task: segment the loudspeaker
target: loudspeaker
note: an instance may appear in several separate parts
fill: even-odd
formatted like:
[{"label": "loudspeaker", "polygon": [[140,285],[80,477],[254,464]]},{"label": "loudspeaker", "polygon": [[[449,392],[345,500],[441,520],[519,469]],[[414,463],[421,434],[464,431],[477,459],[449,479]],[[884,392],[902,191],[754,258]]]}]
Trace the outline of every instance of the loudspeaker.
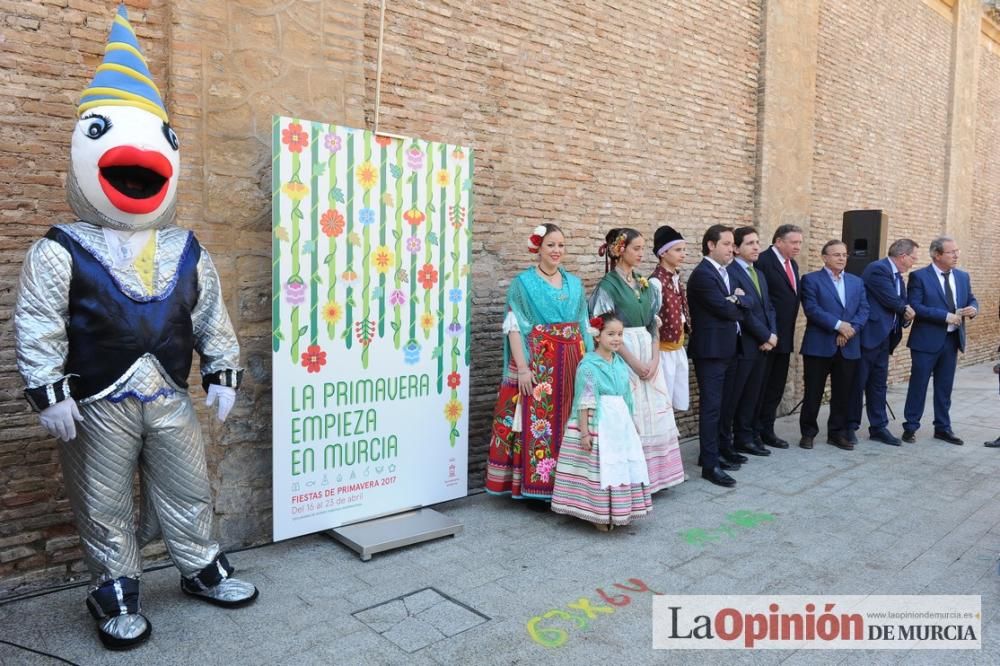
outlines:
[{"label": "loudspeaker", "polygon": [[853,210],[844,212],[843,217],[842,239],[847,245],[848,253],[847,272],[860,276],[867,265],[883,256],[888,250],[887,236],[888,228],[888,215],[882,210]]}]

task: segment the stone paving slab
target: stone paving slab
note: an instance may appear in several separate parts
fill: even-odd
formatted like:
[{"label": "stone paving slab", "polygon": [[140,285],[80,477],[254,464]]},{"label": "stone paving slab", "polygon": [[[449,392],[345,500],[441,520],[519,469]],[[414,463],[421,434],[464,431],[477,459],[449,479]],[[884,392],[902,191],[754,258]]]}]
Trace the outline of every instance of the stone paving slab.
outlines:
[{"label": "stone paving slab", "polygon": [[[818,438],[815,450],[775,450],[768,458],[754,458],[735,474],[736,489],[717,488],[698,478],[696,441],[681,443],[690,481],[656,495],[652,515],[604,535],[580,521],[549,513],[535,513],[510,500],[479,494],[438,507],[464,524],[462,535],[382,554],[367,563],[324,535],[312,535],[232,554],[240,575],[259,584],[261,600],[247,608],[228,612],[182,595],[176,571],[170,568],[144,573],[143,605],[155,629],[149,643],[125,656],[105,651],[98,642],[79,587],[0,604],[0,639],[78,664],[405,664],[548,664],[608,662],[702,664],[1000,664],[1000,641],[991,634],[1000,623],[1000,577],[996,571],[1000,540],[1000,453],[981,445],[1000,434],[1000,402],[990,364],[960,369],[952,407],[955,429],[968,443],[960,447],[931,439],[929,426],[918,433],[918,443],[895,448],[861,438],[856,451],[843,452]],[[652,651],[651,646],[652,594],[977,594],[982,596],[984,639],[982,651]],[[65,663],[0,642],[0,665]],[[796,416],[780,419],[777,432],[793,443],[799,439]],[[890,405],[900,417],[906,386],[890,389]]]}]

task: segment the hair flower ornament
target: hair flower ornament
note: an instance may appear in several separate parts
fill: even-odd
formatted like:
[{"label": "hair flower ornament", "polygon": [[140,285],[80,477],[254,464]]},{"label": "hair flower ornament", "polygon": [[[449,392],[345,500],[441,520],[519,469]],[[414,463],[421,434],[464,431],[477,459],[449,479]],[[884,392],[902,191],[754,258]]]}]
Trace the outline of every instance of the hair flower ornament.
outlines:
[{"label": "hair flower ornament", "polygon": [[533,254],[537,254],[547,231],[545,224],[539,225],[534,228],[529,238],[529,252]]}]

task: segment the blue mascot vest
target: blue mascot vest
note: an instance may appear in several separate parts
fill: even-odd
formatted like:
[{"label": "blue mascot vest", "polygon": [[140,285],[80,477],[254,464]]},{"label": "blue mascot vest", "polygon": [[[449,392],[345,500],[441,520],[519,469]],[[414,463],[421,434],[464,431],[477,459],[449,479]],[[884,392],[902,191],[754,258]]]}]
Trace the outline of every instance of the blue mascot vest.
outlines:
[{"label": "blue mascot vest", "polygon": [[106,267],[92,254],[64,230],[53,227],[44,237],[58,243],[70,253],[72,260],[72,273],[69,296],[68,355],[64,373],[77,376],[71,379],[71,390],[77,401],[93,396],[114,383],[144,354],[152,354],[178,386],[186,389],[194,346],[192,313],[198,299],[197,265],[200,258],[200,246],[191,233],[182,253],[173,284],[163,294],[137,300],[124,293]]}]

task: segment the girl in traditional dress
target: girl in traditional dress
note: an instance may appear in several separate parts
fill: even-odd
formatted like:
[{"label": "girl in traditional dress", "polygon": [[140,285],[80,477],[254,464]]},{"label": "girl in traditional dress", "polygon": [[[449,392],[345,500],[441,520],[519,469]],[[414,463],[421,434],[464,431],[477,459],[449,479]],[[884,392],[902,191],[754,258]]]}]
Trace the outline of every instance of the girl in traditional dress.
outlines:
[{"label": "girl in traditional dress", "polygon": [[680,286],[680,269],[687,256],[686,243],[681,234],[669,226],[661,226],[654,234],[653,251],[658,260],[658,265],[649,278],[651,287],[661,293],[661,304],[658,315],[661,322],[659,330],[659,344],[660,366],[670,398],[670,402],[674,410],[685,411],[689,409],[689,368],[688,359],[684,346],[685,339],[690,330],[690,317],[685,291]]},{"label": "girl in traditional dress", "polygon": [[642,445],[632,417],[633,401],[627,364],[618,353],[622,346],[624,325],[612,312],[592,319],[590,332],[596,339],[596,351],[588,353],[578,367],[572,413],[558,460],[551,510],[586,520],[603,532],[634,520],[652,510],[648,472]]},{"label": "girl in traditional dress", "polygon": [[495,494],[509,494],[516,499],[551,500],[557,458],[572,404],[575,372],[582,356],[593,344],[584,334],[588,321],[587,305],[581,281],[559,266],[565,250],[565,238],[557,225],[545,224],[535,228],[529,239],[529,251],[538,255],[538,264],[515,276],[508,291],[506,317],[504,321],[504,372],[494,413],[486,480],[486,491]]},{"label": "girl in traditional dress", "polygon": [[656,314],[660,308],[661,291],[651,288],[648,280],[635,274],[635,269],[642,257],[646,242],[639,232],[630,228],[611,229],[600,252],[606,259],[606,272],[589,301],[592,317],[613,313],[624,323],[624,338],[620,354],[628,366],[634,405],[633,417],[642,442],[648,468],[651,494],[684,481],[684,473],[679,447],[679,434],[674,418],[667,387],[659,368],[658,321]]}]

